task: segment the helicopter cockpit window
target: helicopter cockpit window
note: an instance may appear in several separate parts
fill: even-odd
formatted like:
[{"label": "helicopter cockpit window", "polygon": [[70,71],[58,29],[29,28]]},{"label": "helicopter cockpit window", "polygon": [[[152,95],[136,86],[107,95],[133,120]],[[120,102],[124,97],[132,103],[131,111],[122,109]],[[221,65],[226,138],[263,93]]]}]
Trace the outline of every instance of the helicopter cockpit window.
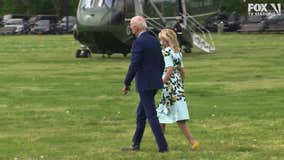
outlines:
[{"label": "helicopter cockpit window", "polygon": [[113,0],[105,0],[105,5],[109,8],[111,8],[113,5]]},{"label": "helicopter cockpit window", "polygon": [[92,8],[93,6],[94,0],[82,0],[82,3],[81,4],[82,8]]},{"label": "helicopter cockpit window", "polygon": [[82,0],[82,5],[81,3],[82,8],[94,8],[103,7],[112,8],[115,0]]}]

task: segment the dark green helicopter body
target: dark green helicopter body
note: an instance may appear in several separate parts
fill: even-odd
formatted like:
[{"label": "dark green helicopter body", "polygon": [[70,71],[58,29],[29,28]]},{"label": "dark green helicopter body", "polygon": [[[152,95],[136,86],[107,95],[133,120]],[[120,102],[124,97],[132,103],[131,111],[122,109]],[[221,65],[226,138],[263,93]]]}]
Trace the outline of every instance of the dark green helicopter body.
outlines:
[{"label": "dark green helicopter body", "polygon": [[84,6],[88,0],[81,0],[78,8],[77,15],[77,27],[74,33],[75,38],[82,44],[86,46],[94,53],[103,53],[110,54],[116,52],[121,53],[125,53],[129,52],[130,36],[126,33],[127,24],[124,20],[123,10],[124,6],[120,6],[113,7],[114,3],[109,6],[105,5],[97,6],[99,5],[94,3],[97,1],[89,1],[93,6],[87,7],[89,6]]},{"label": "dark green helicopter body", "polygon": [[[201,2],[210,1],[212,5],[217,6],[215,1],[219,2],[221,0],[80,0],[77,11],[77,24],[74,31],[74,36],[81,44],[81,49],[77,50],[76,55],[78,57],[89,57],[91,53],[112,55],[114,53],[120,53],[126,56],[130,51],[131,45],[133,38],[129,29],[129,24],[130,20],[133,16],[140,15],[144,16],[146,19],[148,31],[155,35],[163,28],[172,28],[176,21],[176,17],[187,17],[191,3],[196,3],[195,5]],[[210,13],[204,15],[207,16],[217,11],[217,7],[210,10],[204,10],[204,12],[199,12],[202,10],[196,10],[197,15],[198,14]],[[191,46],[191,37],[185,35],[184,38],[185,45]],[[191,15],[195,15],[192,12]]]}]

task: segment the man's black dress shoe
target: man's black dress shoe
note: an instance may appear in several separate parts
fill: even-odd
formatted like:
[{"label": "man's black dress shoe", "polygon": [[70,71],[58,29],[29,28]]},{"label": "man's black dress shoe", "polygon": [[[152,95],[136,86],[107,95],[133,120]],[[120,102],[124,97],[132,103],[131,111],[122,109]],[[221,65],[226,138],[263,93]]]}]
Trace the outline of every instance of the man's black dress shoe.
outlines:
[{"label": "man's black dress shoe", "polygon": [[121,150],[126,152],[131,151],[139,151],[140,150],[140,146],[136,145],[135,146],[129,147],[127,147],[121,148]]},{"label": "man's black dress shoe", "polygon": [[162,149],[164,150],[159,150],[160,153],[164,153],[170,151],[167,149]]}]

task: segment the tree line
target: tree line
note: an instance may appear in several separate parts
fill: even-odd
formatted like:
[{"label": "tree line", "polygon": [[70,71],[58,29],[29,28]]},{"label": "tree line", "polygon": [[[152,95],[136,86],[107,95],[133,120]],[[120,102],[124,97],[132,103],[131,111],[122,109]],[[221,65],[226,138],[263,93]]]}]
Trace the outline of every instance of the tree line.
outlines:
[{"label": "tree line", "polygon": [[[60,17],[62,17],[66,15],[76,15],[76,9],[79,2],[79,0],[0,0],[0,15],[2,15],[10,13],[18,13],[30,15],[43,14],[55,14],[59,16]],[[245,13],[247,10],[247,3],[280,3],[282,4],[282,8],[284,8],[284,0],[223,0],[223,2],[221,6],[221,10],[228,11],[235,11],[241,13]]]},{"label": "tree line", "polygon": [[3,15],[13,13],[24,14],[28,15],[45,14],[55,14],[61,17],[68,15],[76,15],[76,9],[79,2],[79,0],[0,0],[0,15]]},{"label": "tree line", "polygon": [[241,13],[246,13],[247,11],[247,3],[281,3],[283,9],[284,7],[284,0],[223,0],[221,7],[221,10],[226,11],[235,11]]}]

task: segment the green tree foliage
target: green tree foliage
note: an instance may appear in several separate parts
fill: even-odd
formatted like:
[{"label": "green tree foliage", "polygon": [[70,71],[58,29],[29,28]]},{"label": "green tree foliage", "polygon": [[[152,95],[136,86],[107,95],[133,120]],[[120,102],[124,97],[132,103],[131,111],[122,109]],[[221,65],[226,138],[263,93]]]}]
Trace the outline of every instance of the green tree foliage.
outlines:
[{"label": "green tree foliage", "polygon": [[24,5],[26,9],[26,14],[29,15],[32,13],[33,6],[33,2],[35,1],[32,0],[22,0],[22,2]]},{"label": "green tree foliage", "polygon": [[69,15],[69,10],[70,12],[69,7],[70,9],[69,0],[52,0],[52,2],[55,8],[56,12],[59,17],[62,17],[64,15]]},{"label": "green tree foliage", "polygon": [[56,14],[61,17],[67,15],[75,15],[76,13],[76,9],[79,2],[79,0],[0,0],[0,15],[2,15],[12,13],[25,14],[29,15],[44,14]]},{"label": "green tree foliage", "polygon": [[3,13],[9,13],[7,12],[14,13],[21,13],[25,12],[25,8],[22,2],[23,1],[17,0],[1,0],[0,4],[1,4],[0,8],[0,12]]},{"label": "green tree foliage", "polygon": [[[56,14],[60,17],[61,17],[68,14],[69,15],[75,15],[76,13],[76,9],[79,2],[79,0],[0,0],[0,15],[11,13],[18,13],[30,15],[41,14]],[[244,13],[247,11],[247,3],[280,3],[282,4],[282,8],[284,8],[284,0],[223,0],[223,2],[221,6],[221,10],[230,12],[233,11]],[[187,3],[199,3],[199,0],[186,0]],[[200,4],[205,2],[203,1],[200,0]],[[215,1],[220,1],[218,0],[212,0]]]},{"label": "green tree foliage", "polygon": [[284,0],[223,0],[222,7],[220,8],[224,11],[230,11],[228,12],[235,11],[242,13],[246,13],[247,9],[247,3],[281,3],[283,7],[282,8],[284,7]]}]

